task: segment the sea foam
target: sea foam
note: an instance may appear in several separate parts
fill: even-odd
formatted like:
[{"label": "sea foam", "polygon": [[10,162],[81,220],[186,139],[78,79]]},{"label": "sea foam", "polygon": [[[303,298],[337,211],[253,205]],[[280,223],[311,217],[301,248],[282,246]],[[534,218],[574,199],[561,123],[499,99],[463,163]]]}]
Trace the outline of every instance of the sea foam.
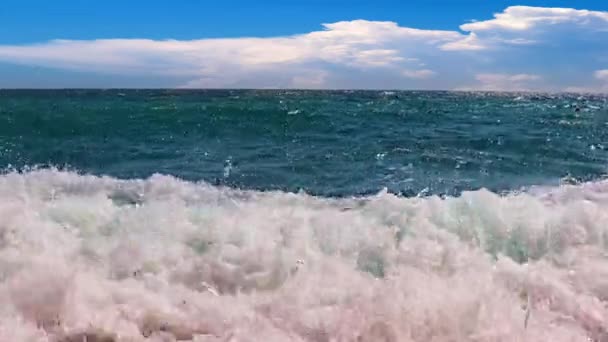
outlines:
[{"label": "sea foam", "polygon": [[459,198],[402,198],[385,193],[363,198],[331,199],[291,193],[240,191],[158,175],[145,180],[122,180],[51,170],[0,175],[0,341],[472,341],[608,341],[608,253],[608,181],[571,185],[500,196],[485,190],[464,193]]}]

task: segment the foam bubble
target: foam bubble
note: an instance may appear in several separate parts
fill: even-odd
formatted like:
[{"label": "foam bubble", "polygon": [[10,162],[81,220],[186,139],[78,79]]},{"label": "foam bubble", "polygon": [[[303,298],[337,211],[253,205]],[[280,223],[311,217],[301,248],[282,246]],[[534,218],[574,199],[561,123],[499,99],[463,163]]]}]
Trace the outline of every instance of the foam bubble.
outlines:
[{"label": "foam bubble", "polygon": [[386,193],[364,198],[330,199],[292,193],[243,191],[186,182],[170,177],[157,175],[145,180],[120,180],[52,170],[36,170],[21,174],[9,173],[0,178],[0,341],[295,341],[600,341],[608,338],[608,264],[607,260],[608,182],[599,182],[531,190],[527,192],[502,196],[484,190],[463,193],[460,198],[401,198]]}]

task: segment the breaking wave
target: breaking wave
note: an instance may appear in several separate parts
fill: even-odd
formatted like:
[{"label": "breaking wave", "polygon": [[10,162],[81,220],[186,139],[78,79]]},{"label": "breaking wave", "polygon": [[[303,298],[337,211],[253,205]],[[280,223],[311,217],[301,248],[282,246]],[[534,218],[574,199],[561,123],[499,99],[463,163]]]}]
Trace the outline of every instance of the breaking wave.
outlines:
[{"label": "breaking wave", "polygon": [[331,199],[291,193],[240,191],[158,175],[145,180],[121,180],[46,169],[0,175],[0,303],[0,341],[477,341],[605,341],[608,337],[608,181],[541,189],[501,196],[485,190],[463,193],[459,198],[403,198],[385,193],[363,198]]}]

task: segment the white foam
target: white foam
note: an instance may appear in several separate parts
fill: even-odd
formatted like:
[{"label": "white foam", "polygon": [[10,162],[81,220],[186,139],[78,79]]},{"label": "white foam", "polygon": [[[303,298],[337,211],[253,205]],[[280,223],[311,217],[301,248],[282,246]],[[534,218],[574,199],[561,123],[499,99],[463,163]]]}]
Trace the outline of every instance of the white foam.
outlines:
[{"label": "white foam", "polygon": [[246,192],[191,183],[164,176],[154,176],[149,179],[124,181],[49,170],[35,170],[24,174],[10,173],[0,178],[0,341],[175,341],[539,341],[598,341],[608,338],[608,261],[606,252],[608,225],[608,182],[543,189],[503,197],[484,190],[464,193],[460,198],[400,198],[384,193],[362,199],[323,199],[302,194]]}]

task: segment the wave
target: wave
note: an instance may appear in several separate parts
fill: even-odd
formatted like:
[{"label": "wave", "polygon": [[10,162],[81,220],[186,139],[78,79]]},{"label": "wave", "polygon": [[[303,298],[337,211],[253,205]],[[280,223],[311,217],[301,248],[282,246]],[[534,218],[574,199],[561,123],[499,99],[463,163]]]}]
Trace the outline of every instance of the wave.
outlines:
[{"label": "wave", "polygon": [[189,182],[158,174],[144,180],[121,180],[47,169],[0,175],[0,308],[0,341],[175,341],[564,341],[605,340],[608,335],[608,265],[607,260],[608,182],[601,181],[500,195],[484,190],[463,193],[459,198],[404,198],[385,193],[359,198],[332,199],[292,193],[245,191]]}]

